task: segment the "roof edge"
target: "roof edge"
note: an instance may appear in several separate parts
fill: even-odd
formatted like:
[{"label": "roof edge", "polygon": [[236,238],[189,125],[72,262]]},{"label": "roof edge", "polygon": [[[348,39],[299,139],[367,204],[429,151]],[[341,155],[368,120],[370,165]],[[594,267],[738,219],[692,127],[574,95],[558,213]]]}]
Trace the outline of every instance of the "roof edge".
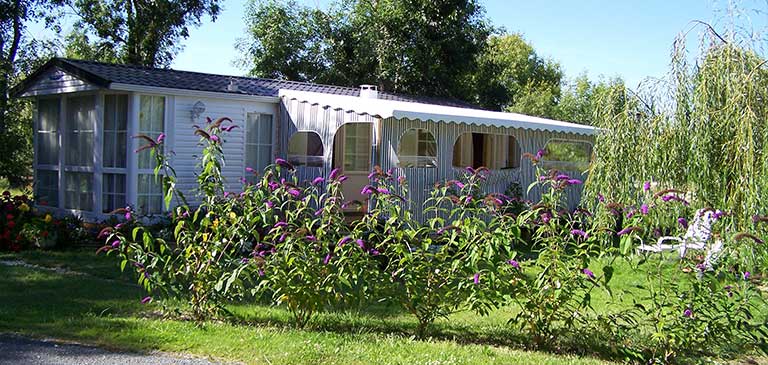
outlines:
[{"label": "roof edge", "polygon": [[28,76],[18,84],[9,89],[9,93],[12,98],[18,98],[43,74],[51,68],[57,67],[83,80],[102,88],[108,88],[112,81],[86,71],[68,62],[65,58],[53,57]]}]

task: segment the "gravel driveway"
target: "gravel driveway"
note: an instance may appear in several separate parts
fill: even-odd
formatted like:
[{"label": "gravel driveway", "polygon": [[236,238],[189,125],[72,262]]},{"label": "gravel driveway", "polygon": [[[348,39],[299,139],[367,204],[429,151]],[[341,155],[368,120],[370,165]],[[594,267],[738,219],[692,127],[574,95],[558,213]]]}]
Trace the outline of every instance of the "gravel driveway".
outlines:
[{"label": "gravel driveway", "polygon": [[45,340],[35,340],[17,336],[0,334],[0,364],[59,365],[110,365],[114,364],[141,365],[210,365],[215,364],[203,359],[175,357],[167,354],[146,354],[119,352],[114,352],[94,347],[74,344],[66,344]]}]

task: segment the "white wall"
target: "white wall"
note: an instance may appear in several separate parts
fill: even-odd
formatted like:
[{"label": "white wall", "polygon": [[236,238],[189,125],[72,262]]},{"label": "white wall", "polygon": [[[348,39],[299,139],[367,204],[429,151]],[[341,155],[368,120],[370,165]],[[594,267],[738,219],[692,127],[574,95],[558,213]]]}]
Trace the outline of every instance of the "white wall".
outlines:
[{"label": "white wall", "polygon": [[[191,205],[199,202],[195,190],[197,186],[196,175],[198,160],[202,150],[199,141],[199,136],[194,134],[195,129],[193,124],[205,128],[206,117],[216,120],[221,117],[228,117],[239,127],[230,132],[224,132],[224,147],[225,165],[223,169],[228,191],[239,192],[242,188],[241,179],[244,175],[244,164],[245,154],[244,145],[246,113],[254,112],[273,115],[274,126],[279,125],[278,103],[241,101],[218,98],[204,98],[175,96],[173,143],[172,149],[175,153],[173,164],[178,177],[178,186],[185,194]],[[205,104],[205,112],[199,117],[193,121],[191,111],[192,107],[198,100]],[[272,139],[277,142],[276,136]]]}]

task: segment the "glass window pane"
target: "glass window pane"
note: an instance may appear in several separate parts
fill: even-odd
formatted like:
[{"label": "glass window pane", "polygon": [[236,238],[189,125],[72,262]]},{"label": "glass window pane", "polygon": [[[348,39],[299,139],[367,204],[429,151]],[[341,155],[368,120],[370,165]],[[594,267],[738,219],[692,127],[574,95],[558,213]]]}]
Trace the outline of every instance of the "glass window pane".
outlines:
[{"label": "glass window pane", "polygon": [[260,128],[256,137],[257,139],[257,143],[264,144],[271,144],[273,135],[272,129],[273,125],[272,120],[272,115],[266,115],[262,114],[259,118],[259,126]]},{"label": "glass window pane", "polygon": [[304,165],[318,167],[322,167],[323,163],[323,145],[320,136],[314,132],[297,132],[290,137],[288,149],[288,160],[295,165]]},{"label": "glass window pane", "polygon": [[142,214],[158,214],[162,212],[163,199],[162,186],[160,181],[152,174],[139,174],[138,179],[138,194],[137,207]]},{"label": "glass window pane", "polygon": [[65,159],[66,165],[90,167],[93,166],[93,150],[94,152],[93,140],[95,117],[95,96],[81,96],[67,98],[67,109],[66,125],[67,141]]},{"label": "glass window pane", "polygon": [[128,99],[126,95],[106,95],[104,102],[104,121],[105,125],[103,133],[103,167],[126,168],[127,122],[127,105]]},{"label": "glass window pane", "polygon": [[105,213],[111,212],[119,208],[127,206],[126,197],[126,174],[103,174],[103,195],[102,208]]},{"label": "glass window pane", "polygon": [[87,211],[93,210],[93,173],[65,172],[65,208]]},{"label": "glass window pane", "polygon": [[563,170],[586,170],[591,160],[592,146],[588,142],[560,140],[553,140],[548,142],[544,149],[546,152],[543,159],[544,164],[549,168],[557,168]]},{"label": "glass window pane", "polygon": [[398,148],[399,167],[414,167],[418,168],[431,167],[436,167],[437,145],[432,133],[424,129],[410,129],[405,132],[401,138]]},{"label": "glass window pane", "polygon": [[35,182],[35,197],[39,205],[45,205],[53,207],[58,207],[58,194],[59,190],[58,177],[58,171],[46,170],[37,170],[37,178]]}]

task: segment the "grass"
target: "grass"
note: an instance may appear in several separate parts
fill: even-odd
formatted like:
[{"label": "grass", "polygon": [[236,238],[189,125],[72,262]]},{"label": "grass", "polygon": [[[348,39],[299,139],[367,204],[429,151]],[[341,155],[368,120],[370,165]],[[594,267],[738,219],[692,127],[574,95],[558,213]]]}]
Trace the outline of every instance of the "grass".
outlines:
[{"label": "grass", "polygon": [[0,255],[0,260],[20,259],[41,266],[81,271],[90,275],[73,275],[23,267],[0,265],[0,291],[3,295],[0,310],[0,332],[11,332],[36,337],[42,336],[83,342],[118,349],[141,351],[158,350],[170,352],[180,352],[217,359],[255,364],[594,364],[611,364],[598,359],[516,350],[509,347],[474,343],[485,337],[504,336],[509,330],[505,324],[510,315],[500,310],[489,317],[479,317],[469,313],[461,313],[436,324],[438,336],[427,340],[417,340],[408,335],[416,323],[410,317],[390,308],[377,308],[365,313],[325,313],[318,317],[312,329],[298,330],[288,327],[288,314],[285,310],[258,305],[238,305],[230,308],[244,323],[210,322],[199,328],[190,322],[159,318],[160,304],[140,305],[143,293],[120,273],[112,258],[96,257],[91,249],[68,252],[30,252]]}]

